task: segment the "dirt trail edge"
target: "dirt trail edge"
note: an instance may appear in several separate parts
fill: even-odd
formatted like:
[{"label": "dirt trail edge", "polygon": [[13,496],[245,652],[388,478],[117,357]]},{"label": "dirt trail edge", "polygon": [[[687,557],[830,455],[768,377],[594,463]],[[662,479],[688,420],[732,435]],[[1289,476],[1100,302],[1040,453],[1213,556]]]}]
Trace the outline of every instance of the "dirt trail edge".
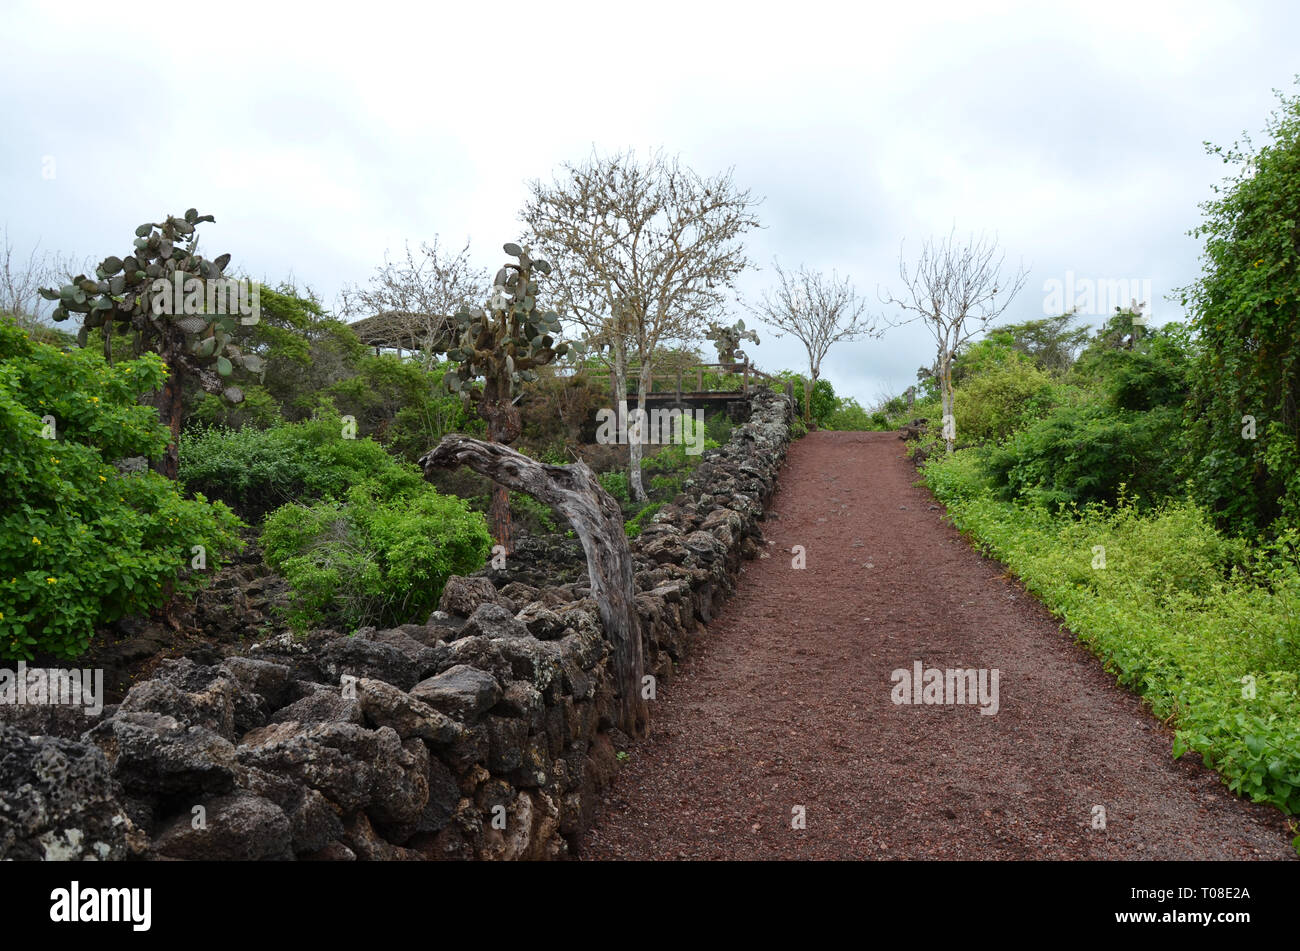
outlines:
[{"label": "dirt trail edge", "polygon": [[[792,445],[765,531],[767,557],[748,562],[735,595],[652,706],[653,735],[633,748],[583,845],[584,859],[940,858],[945,859],[1295,859],[1284,817],[1274,809],[1237,799],[1207,769],[1170,756],[1171,734],[995,562],[974,552],[944,517],[891,433],[815,433]],[[999,670],[997,713],[981,714],[979,705],[908,705],[891,702],[892,670],[923,667]],[[805,547],[806,569],[792,569],[792,546]],[[805,809],[806,829],[791,828],[796,806]],[[1093,828],[1097,806],[1105,809],[1105,830]]]}]

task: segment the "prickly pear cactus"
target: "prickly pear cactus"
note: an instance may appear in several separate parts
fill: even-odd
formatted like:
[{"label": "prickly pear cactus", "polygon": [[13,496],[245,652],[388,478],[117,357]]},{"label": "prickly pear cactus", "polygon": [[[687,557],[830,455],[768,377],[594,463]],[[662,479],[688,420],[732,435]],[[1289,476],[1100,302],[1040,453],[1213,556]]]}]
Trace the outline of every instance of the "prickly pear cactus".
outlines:
[{"label": "prickly pear cactus", "polygon": [[105,257],[92,276],[79,275],[63,287],[40,289],[45,299],[58,302],[52,317],[59,322],[77,314],[83,315],[79,339],[84,346],[89,329],[102,328],[106,354],[111,354],[111,334],[133,332],[136,353],[152,350],[162,355],[172,374],[194,377],[205,390],[238,404],[244,398],[241,390],[228,381],[237,367],[256,373],[263,369],[263,360],[255,354],[243,353],[232,339],[242,314],[208,312],[209,293],[185,289],[188,281],[222,282],[231,255],[225,253],[210,261],[197,254],[197,224],[216,220],[191,208],[181,217],[168,216],[162,223],[143,223],[136,229],[133,250],[123,257]]},{"label": "prickly pear cactus", "polygon": [[[486,422],[490,441],[508,445],[520,436],[522,424],[514,399],[524,385],[537,379],[536,369],[564,356],[578,345],[558,342],[562,327],[557,313],[539,306],[537,278],[550,274],[550,263],[531,258],[527,249],[508,242],[502,250],[515,259],[498,270],[488,299],[482,307],[464,308],[452,316],[453,330],[434,347],[458,365],[443,376],[448,387],[476,405],[479,414]],[[494,484],[489,516],[493,536],[508,552],[512,546],[508,494],[504,487]]]},{"label": "prickly pear cactus", "polygon": [[746,330],[744,320],[738,320],[734,325],[728,326],[710,322],[706,336],[715,344],[720,363],[729,368],[734,367],[736,360],[748,360],[747,354],[739,348],[742,341],[749,340],[758,345],[760,341],[755,331]]},{"label": "prickly pear cactus", "polygon": [[572,345],[557,341],[562,329],[558,313],[539,306],[537,277],[549,274],[552,267],[544,260],[532,260],[527,250],[512,242],[504,245],[504,252],[516,259],[498,270],[488,299],[482,307],[464,308],[453,316],[454,331],[436,347],[458,366],[444,376],[447,386],[475,402],[493,441],[508,444],[517,439],[520,429],[519,412],[512,402],[522,386],[537,379],[536,369],[568,353]]},{"label": "prickly pear cactus", "polygon": [[101,329],[105,353],[111,359],[113,335],[132,334],[134,353],[157,352],[170,371],[162,392],[156,399],[162,420],[171,428],[173,438],[165,457],[154,464],[164,474],[175,479],[177,472],[176,444],[180,433],[184,380],[195,379],[202,389],[235,404],[243,402],[243,391],[229,380],[237,368],[260,374],[264,363],[258,355],[244,352],[233,342],[237,325],[257,321],[257,286],[225,279],[230,254],[207,259],[197,253],[197,225],[215,220],[191,207],[182,217],[169,216],[161,223],[147,222],[137,227],[132,250],[123,257],[109,256],[100,263],[93,277],[81,274],[59,288],[41,288],[42,297],[58,303],[52,315],[57,322],[82,315],[79,341],[84,347],[90,330]]}]

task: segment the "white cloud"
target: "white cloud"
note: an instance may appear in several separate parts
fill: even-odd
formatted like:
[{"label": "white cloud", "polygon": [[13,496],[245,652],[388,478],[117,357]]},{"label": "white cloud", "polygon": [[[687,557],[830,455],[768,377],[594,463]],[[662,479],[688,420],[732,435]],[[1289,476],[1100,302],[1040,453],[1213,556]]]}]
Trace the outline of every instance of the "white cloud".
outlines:
[{"label": "white cloud", "polygon": [[[1186,234],[1223,167],[1203,155],[1202,140],[1225,142],[1264,125],[1275,87],[1289,87],[1299,16],[1291,4],[1094,3],[1065,12],[1022,3],[869,5],[681,2],[622,5],[556,2],[548,4],[368,4],[358,9],[226,2],[209,16],[132,16],[95,4],[23,4],[0,12],[3,35],[17,39],[0,63],[6,122],[0,153],[0,192],[12,237],[80,257],[120,253],[138,222],[193,205],[216,216],[204,239],[249,272],[275,282],[291,273],[331,302],[342,283],[365,279],[387,249],[439,235],[452,244],[471,236],[480,262],[495,265],[499,244],[515,237],[526,183],[591,150],[662,147],[705,172],[735,166],[738,181],[766,199],[751,255],[763,266],[773,257],[852,274],[869,300],[897,278],[898,247],[950,229],[997,231],[1011,261],[1032,264],[1034,274],[1011,319],[1039,315],[1042,280],[1070,269],[1090,276],[1151,278],[1161,293],[1196,277],[1198,248]],[[925,332],[912,328],[832,352],[827,371],[838,390],[869,402],[883,385],[901,389],[930,358]],[[798,349],[768,336],[754,354],[768,367],[801,365]],[[760,291],[769,275],[759,271],[741,282],[746,295]],[[40,177],[45,156],[56,159],[56,178]]]}]

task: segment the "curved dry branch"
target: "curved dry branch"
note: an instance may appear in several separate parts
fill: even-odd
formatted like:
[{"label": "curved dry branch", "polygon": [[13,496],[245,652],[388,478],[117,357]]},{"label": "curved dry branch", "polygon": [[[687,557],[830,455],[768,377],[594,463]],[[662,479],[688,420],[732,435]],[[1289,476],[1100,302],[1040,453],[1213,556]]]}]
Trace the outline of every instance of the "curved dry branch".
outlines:
[{"label": "curved dry branch", "polygon": [[633,737],[644,736],[648,729],[648,711],[640,693],[644,662],[633,580],[633,562],[618,503],[603,489],[588,466],[581,462],[562,466],[540,463],[503,445],[451,434],[418,461],[422,469],[467,467],[512,490],[523,492],[557,509],[572,524],[586,555],[592,595],[597,604],[607,638],[613,645],[616,681],[620,694],[621,729]]}]

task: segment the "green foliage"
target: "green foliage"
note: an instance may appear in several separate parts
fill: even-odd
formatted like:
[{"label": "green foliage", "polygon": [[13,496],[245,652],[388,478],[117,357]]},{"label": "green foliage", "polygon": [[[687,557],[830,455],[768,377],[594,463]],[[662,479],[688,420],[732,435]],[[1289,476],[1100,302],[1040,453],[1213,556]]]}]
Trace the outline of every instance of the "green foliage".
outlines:
[{"label": "green foliage", "polygon": [[1300,660],[1300,562],[1295,535],[1251,554],[1241,542],[1217,533],[1205,511],[1187,502],[1172,502],[1144,512],[1126,501],[1114,508],[1091,506],[1063,515],[995,500],[980,490],[973,449],[930,460],[925,479],[946,504],[955,524],[1011,569],[1117,676],[1120,683],[1142,694],[1158,717],[1175,720],[1174,756],[1195,750],[1239,793],[1293,812],[1300,811],[1300,703],[1296,673]]},{"label": "green foliage", "polygon": [[719,447],[720,443],[708,436],[707,421],[704,427],[703,439],[698,453],[687,453],[687,447],[696,445],[697,425],[694,415],[683,413],[680,418],[682,438],[680,442],[675,441],[663,446],[652,456],[645,459],[642,464],[643,472],[670,474],[684,474],[695,468],[701,459],[704,451]]},{"label": "green foliage", "polygon": [[307,505],[291,502],[268,516],[261,538],[267,564],[284,575],[292,588],[291,624],[300,631],[327,623],[353,628],[367,624],[397,624],[422,620],[436,606],[448,577],[481,569],[492,546],[483,517],[459,499],[440,495],[429,485],[391,480],[368,480],[350,487],[341,500],[326,499]]},{"label": "green foliage", "polygon": [[546,504],[523,492],[515,492],[510,495],[510,508],[512,521],[515,526],[533,534],[540,533],[550,534],[557,531],[554,511]]},{"label": "green foliage", "polygon": [[991,360],[981,372],[968,374],[956,388],[955,407],[957,437],[963,441],[1000,441],[1025,425],[1044,416],[1057,400],[1056,389],[1049,374],[1035,366],[1031,360],[1015,351],[1009,349],[998,360]]},{"label": "green foliage", "polygon": [[[811,409],[813,422],[819,426],[825,427],[829,425],[830,418],[837,408],[838,401],[831,383],[826,379],[820,379],[813,385],[811,400]],[[802,397],[802,387],[796,387],[796,396]]]},{"label": "green foliage", "polygon": [[665,502],[650,502],[643,507],[630,519],[625,522],[625,533],[629,539],[639,536],[652,517],[662,508]]},{"label": "green foliage", "polygon": [[[67,320],[73,313],[83,315],[81,342],[91,329],[102,328],[106,347],[114,332],[135,334],[138,350],[160,353],[171,374],[196,380],[208,391],[236,404],[244,397],[240,389],[226,383],[236,366],[257,374],[263,367],[262,357],[241,351],[232,338],[244,315],[226,301],[208,310],[209,291],[224,282],[229,253],[210,260],[197,254],[197,225],[215,220],[191,208],[181,217],[169,216],[161,223],[147,222],[137,227],[132,251],[122,257],[110,255],[97,266],[94,278],[78,275],[60,288],[41,289],[41,296],[57,303],[52,315],[55,321]],[[174,300],[172,287],[180,284],[182,301]],[[155,281],[166,281],[166,290],[155,290]]]},{"label": "green foliage", "polygon": [[[839,405],[833,386],[828,379],[819,379],[813,387],[811,403],[812,419],[815,425],[825,428]],[[802,418],[804,414],[804,388],[807,377],[802,374],[788,370],[783,370],[776,375],[782,386],[787,381],[792,383],[797,416]]]},{"label": "green foliage", "polygon": [[991,364],[961,384],[965,397],[957,401],[958,435],[978,435],[1004,440],[985,454],[987,469],[1002,498],[1028,500],[1051,506],[1117,500],[1122,486],[1145,505],[1181,493],[1186,470],[1182,405],[1186,396],[1190,344],[1185,327],[1172,324],[1153,333],[1132,327],[1130,313],[1118,313],[1101,328],[1073,367],[1068,379],[1081,385],[1054,383],[1017,353],[1012,361]]},{"label": "green foliage", "polygon": [[[537,306],[539,286],[535,278],[551,274],[551,265],[545,260],[534,260],[524,248],[508,242],[502,250],[516,260],[498,270],[487,307],[465,307],[452,315],[453,329],[444,339],[435,341],[432,350],[443,352],[456,366],[443,376],[446,387],[475,401],[493,440],[508,443],[518,436],[521,425],[511,402],[522,384],[538,380],[538,368],[566,355],[571,345],[557,341],[562,327],[557,313]],[[476,379],[484,380],[481,388],[472,385]]]},{"label": "green foliage", "polygon": [[[1189,376],[1192,347],[1188,328],[1180,324],[1169,324],[1155,332],[1133,328],[1131,312],[1119,312],[1102,327],[1076,364],[1074,377],[1100,391],[1111,407],[1120,410],[1146,411],[1157,407],[1181,407],[1189,394]],[[1137,340],[1130,347],[1115,345],[1128,334],[1137,334]]]},{"label": "green foliage", "polygon": [[339,500],[350,487],[375,478],[403,490],[422,483],[422,476],[414,466],[397,462],[382,445],[369,438],[347,438],[348,429],[337,411],[325,403],[313,419],[299,423],[280,423],[268,429],[193,429],[182,434],[180,445],[180,477],[188,489],[222,500],[251,522],[287,502],[331,497]]},{"label": "green foliage", "polygon": [[623,505],[629,504],[630,498],[630,489],[628,475],[621,471],[602,473],[598,475],[598,480],[603,489]]},{"label": "green foliage", "polygon": [[1148,503],[1175,494],[1180,484],[1176,463],[1181,435],[1181,416],[1177,410],[1162,408],[1146,413],[1117,412],[1097,405],[1066,406],[1013,435],[1007,442],[987,452],[987,468],[1003,499],[1025,499],[1049,506],[1117,500],[1124,485],[1130,494]]},{"label": "green foliage", "polygon": [[[1000,326],[986,338],[1008,347],[1029,359],[1032,364],[1043,371],[1059,376],[1070,368],[1078,352],[1087,342],[1089,331],[1086,326],[1073,327],[1078,315],[1067,313],[1058,316]],[[958,371],[954,366],[954,377]]]},{"label": "green foliage", "polygon": [[448,393],[444,385],[445,375],[454,369],[451,363],[440,363],[428,369],[415,360],[401,360],[392,354],[368,355],[359,360],[357,374],[326,389],[338,405],[357,420],[359,434],[372,435],[409,461],[414,462],[449,432],[482,435],[483,421],[468,415],[462,399]]},{"label": "green foliage", "polygon": [[706,418],[706,434],[707,438],[720,446],[728,442],[735,425],[734,421],[726,413],[717,413]]},{"label": "green foliage", "polygon": [[827,416],[826,429],[838,431],[863,431],[886,428],[883,415],[872,415],[852,397],[838,398],[836,408]]},{"label": "green foliage", "polygon": [[208,393],[201,393],[197,404],[190,416],[190,425],[236,429],[247,427],[266,429],[281,420],[280,408],[265,387],[255,384],[244,389],[244,400],[238,404],[232,405]]},{"label": "green foliage", "polygon": [[137,396],[160,387],[167,373],[156,354],[109,366],[98,352],[82,349],[64,350],[31,341],[9,317],[0,320],[0,481],[0,657],[30,659],[39,651],[70,659],[86,649],[96,626],[162,605],[172,593],[195,590],[204,576],[189,572],[193,546],[203,546],[209,572],[219,567],[222,552],[239,546],[238,521],[225,505],[181,498],[176,485],[153,472],[123,476],[110,462],[124,457],[158,455],[169,439],[154,409],[136,404]]},{"label": "green foliage", "polygon": [[[1294,449],[1300,441],[1300,416],[1295,412],[1300,387],[1300,256],[1297,252],[1297,224],[1300,220],[1300,97],[1280,97],[1280,108],[1266,125],[1272,141],[1263,147],[1211,147],[1209,151],[1237,169],[1202,207],[1206,219],[1192,234],[1205,239],[1202,278],[1182,292],[1201,348],[1192,376],[1190,450],[1197,462],[1193,475],[1196,495],[1233,530],[1269,529],[1280,515],[1289,515],[1282,525],[1291,524],[1300,505],[1300,462]],[[1255,417],[1258,438],[1243,438],[1243,416]]]}]

